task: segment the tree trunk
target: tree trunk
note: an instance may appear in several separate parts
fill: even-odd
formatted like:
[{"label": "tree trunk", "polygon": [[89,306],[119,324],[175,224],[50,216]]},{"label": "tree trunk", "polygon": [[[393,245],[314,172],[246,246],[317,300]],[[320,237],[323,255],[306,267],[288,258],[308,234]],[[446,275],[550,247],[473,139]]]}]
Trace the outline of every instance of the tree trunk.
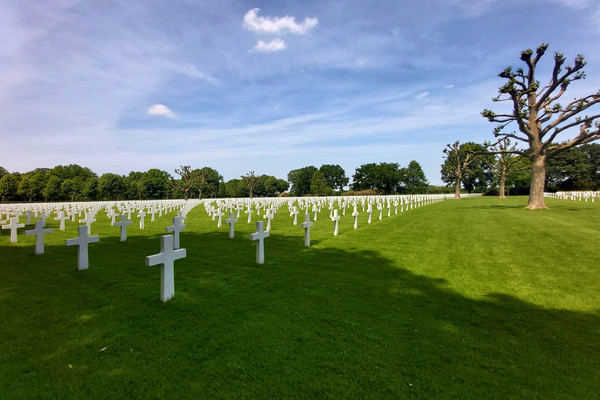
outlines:
[{"label": "tree trunk", "polygon": [[502,171],[500,175],[499,190],[499,198],[506,198],[506,188],[505,190],[506,184],[506,175],[505,171]]},{"label": "tree trunk", "polygon": [[455,188],[455,199],[460,199],[461,187],[461,179],[457,179],[456,185]]},{"label": "tree trunk", "polygon": [[531,181],[529,200],[527,207],[529,209],[543,209],[547,208],[545,204],[544,194],[546,171],[546,155],[534,155],[530,157],[532,178]]}]

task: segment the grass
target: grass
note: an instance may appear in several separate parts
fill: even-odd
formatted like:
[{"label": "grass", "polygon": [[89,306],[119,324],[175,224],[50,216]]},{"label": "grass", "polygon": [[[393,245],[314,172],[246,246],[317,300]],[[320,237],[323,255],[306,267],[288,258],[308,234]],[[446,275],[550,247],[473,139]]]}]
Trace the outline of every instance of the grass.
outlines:
[{"label": "grass", "polygon": [[574,399],[595,398],[600,390],[600,293],[598,289],[600,262],[600,204],[548,199],[549,210],[525,211],[526,198],[474,198],[433,204],[389,217],[366,224],[366,212],[359,215],[359,229],[353,230],[349,211],[340,222],[340,236],[334,237],[327,210],[322,211],[312,230],[312,247],[303,248],[303,228],[292,225],[286,206],[276,214],[270,236],[265,242],[265,265],[255,265],[255,244],[248,239],[255,223],[247,224],[242,213],[233,241],[227,238],[227,224],[218,229],[200,205],[189,214],[180,239],[189,256],[175,263],[175,297],[165,304],[160,301],[160,266],[146,267],[143,258],[160,250],[159,239],[172,216],[164,216],[140,231],[134,222],[124,243],[119,243],[119,231],[100,212],[91,231],[100,235],[100,243],[90,245],[90,270],[76,271],[76,248],[64,246],[64,239],[77,236],[75,224],[68,224],[64,233],[50,220],[55,233],[47,236],[46,254],[34,256],[34,237],[19,235],[19,244],[10,244],[6,230],[0,238],[0,399],[135,398],[423,398]]}]

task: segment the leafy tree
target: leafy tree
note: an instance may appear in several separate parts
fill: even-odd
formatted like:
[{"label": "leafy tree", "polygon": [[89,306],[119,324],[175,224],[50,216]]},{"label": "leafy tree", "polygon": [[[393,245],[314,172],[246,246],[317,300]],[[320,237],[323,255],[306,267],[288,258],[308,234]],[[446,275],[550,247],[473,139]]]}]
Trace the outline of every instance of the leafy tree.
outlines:
[{"label": "leafy tree", "polygon": [[225,192],[227,197],[232,197],[230,198],[239,197],[239,187],[241,180],[239,179],[231,179],[225,183]]},{"label": "leafy tree", "polygon": [[277,189],[278,193],[282,193],[287,191],[289,189],[290,185],[288,182],[283,179],[278,179]]},{"label": "leafy tree", "polygon": [[0,180],[0,199],[2,202],[6,201],[11,200],[18,194],[19,180],[12,174],[8,173],[4,174]]},{"label": "leafy tree", "polygon": [[596,190],[600,190],[600,144],[593,143],[580,146],[581,151],[583,151],[587,158],[588,164],[590,167],[590,179],[594,182]]},{"label": "leafy tree", "polygon": [[185,200],[188,200],[188,195],[191,188],[195,186],[195,177],[192,171],[190,166],[181,166],[181,169],[175,169],[174,172],[180,176],[180,180],[170,180],[173,187],[180,191],[183,195]]},{"label": "leafy tree", "polygon": [[577,147],[573,147],[563,151],[547,161],[547,185],[549,190],[569,191],[576,190],[595,190],[597,187],[591,176],[592,167],[587,156],[581,148]]},{"label": "leafy tree", "polygon": [[429,185],[428,181],[422,168],[418,162],[413,160],[409,164],[406,168],[402,168],[400,171],[400,179],[402,183],[401,192],[409,194],[423,194],[428,193]]},{"label": "leafy tree", "polygon": [[0,179],[1,179],[6,175],[10,173],[4,168],[0,166]]},{"label": "leafy tree", "polygon": [[311,193],[316,196],[330,194],[333,190],[327,186],[327,182],[323,173],[318,169],[313,175],[311,182]]},{"label": "leafy tree", "polygon": [[48,179],[45,186],[43,190],[43,195],[45,199],[50,201],[54,201],[60,198],[62,193],[62,183],[60,179],[55,175],[51,175]]},{"label": "leafy tree", "polygon": [[353,190],[375,190],[387,194],[393,193],[399,190],[401,176],[399,166],[397,163],[387,163],[383,162],[378,164],[372,163],[364,164],[357,168],[353,177],[353,182],[352,186]]},{"label": "leafy tree", "polygon": [[348,185],[349,179],[346,175],[344,170],[341,166],[337,165],[332,165],[324,164],[319,169],[324,176],[328,187],[336,190],[343,191],[344,187]]},{"label": "leafy tree", "polygon": [[69,178],[64,180],[61,185],[62,197],[68,199],[69,201],[73,201],[80,190],[80,181],[76,179]]},{"label": "leafy tree", "polygon": [[291,192],[296,196],[301,196],[312,193],[310,187],[312,178],[314,174],[317,170],[317,168],[313,166],[309,166],[294,170],[293,170],[288,173],[288,182],[292,185]]},{"label": "leafy tree", "polygon": [[254,172],[255,171],[251,171],[245,175],[241,177],[243,183],[246,187],[248,189],[249,197],[252,198],[254,189],[260,184],[262,180],[260,176],[256,176]]},{"label": "leafy tree", "polygon": [[[595,121],[600,115],[580,115],[585,111],[600,102],[600,92],[572,100],[564,107],[558,101],[566,91],[571,82],[585,78],[583,68],[586,64],[582,55],[575,57],[573,66],[563,67],[566,58],[560,53],[555,53],[554,65],[549,83],[542,88],[535,75],[538,62],[547,50],[548,44],[542,44],[537,48],[535,58],[531,49],[523,50],[520,59],[526,64],[526,70],[519,68],[514,72],[510,66],[498,75],[508,81],[499,90],[499,94],[493,101],[508,101],[513,110],[498,114],[486,109],[482,113],[489,121],[499,123],[494,130],[494,136],[501,138],[510,138],[526,143],[528,147],[514,152],[529,158],[532,172],[529,200],[527,208],[532,209],[546,208],[544,198],[547,160],[565,150],[581,144],[589,143],[600,138],[600,123]],[[514,122],[518,125],[519,132],[506,133],[503,128]],[[572,133],[572,138],[561,143],[555,143],[561,133]]]},{"label": "leafy tree", "polygon": [[169,182],[172,178],[168,172],[157,169],[151,169],[142,175],[141,182],[141,194],[143,199],[165,199],[168,194],[168,190]]},{"label": "leafy tree", "polygon": [[90,177],[92,178],[87,179],[83,185],[81,192],[82,195],[84,200],[96,200],[98,197],[98,178],[94,177]]},{"label": "leafy tree", "polygon": [[480,179],[486,179],[482,170],[482,165],[486,165],[482,161],[487,151],[485,147],[477,143],[469,142],[462,144],[457,140],[453,145],[448,144],[443,151],[447,156],[442,167],[442,180],[448,184],[455,186],[455,199],[460,199],[460,195],[462,183],[466,179],[470,180],[471,187],[475,186],[475,182]]},{"label": "leafy tree", "polygon": [[198,198],[201,199],[205,193],[214,198],[218,194],[219,186],[220,181],[224,178],[214,169],[209,167],[204,167],[200,169],[195,169],[193,172],[193,186],[198,192]]},{"label": "leafy tree", "polygon": [[45,176],[46,170],[36,169],[30,173],[26,174],[23,178],[19,184],[18,191],[19,196],[23,199],[29,202],[33,201],[33,199],[42,199],[43,195],[43,190],[45,186]]},{"label": "leafy tree", "polygon": [[122,200],[126,191],[126,185],[125,181],[123,177],[119,175],[111,173],[105,173],[99,178],[98,183],[98,191],[101,198],[105,200]]},{"label": "leafy tree", "polygon": [[272,176],[266,176],[263,180],[264,194],[268,197],[274,197],[278,192],[279,194],[279,185],[278,180],[276,177]]}]

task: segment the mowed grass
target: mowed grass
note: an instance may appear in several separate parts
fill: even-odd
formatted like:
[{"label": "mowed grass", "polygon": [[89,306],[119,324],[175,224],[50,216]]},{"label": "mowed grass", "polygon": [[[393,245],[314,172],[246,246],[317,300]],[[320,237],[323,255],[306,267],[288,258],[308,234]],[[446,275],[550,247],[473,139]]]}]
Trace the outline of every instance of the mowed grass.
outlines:
[{"label": "mowed grass", "polygon": [[56,222],[48,220],[55,233],[47,235],[46,255],[34,255],[33,236],[19,235],[19,244],[10,245],[7,230],[0,237],[0,399],[67,398],[305,398],[592,399],[600,392],[600,204],[547,199],[548,210],[528,211],[524,196],[505,199],[477,198],[440,202],[387,217],[387,209],[381,221],[374,212],[372,225],[366,224],[366,212],[359,215],[359,229],[352,230],[351,210],[340,221],[340,236],[334,237],[328,209],[322,210],[312,230],[313,247],[303,248],[303,228],[293,225],[286,206],[281,208],[273,221],[271,236],[265,240],[265,265],[255,265],[255,243],[248,240],[255,227],[241,214],[233,241],[228,239],[226,223],[219,229],[200,205],[190,212],[180,241],[189,256],[175,263],[175,297],[167,303],[160,302],[160,266],[145,267],[144,257],[159,252],[160,238],[173,215],[164,216],[140,232],[136,218],[126,242],[119,243],[119,228],[111,227],[101,212],[91,230],[101,236],[100,243],[90,245],[90,270],[76,271],[76,248],[63,246],[66,238],[75,237],[76,224],[67,224],[67,232],[59,232]]}]

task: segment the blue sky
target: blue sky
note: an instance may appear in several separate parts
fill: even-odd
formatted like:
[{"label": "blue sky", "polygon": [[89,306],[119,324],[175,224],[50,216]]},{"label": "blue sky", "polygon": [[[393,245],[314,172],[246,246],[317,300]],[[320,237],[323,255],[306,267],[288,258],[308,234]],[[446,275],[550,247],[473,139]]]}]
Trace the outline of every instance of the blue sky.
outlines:
[{"label": "blue sky", "polygon": [[0,165],[12,172],[75,163],[101,174],[107,172],[123,174],[157,167],[171,173],[181,165],[216,168],[228,181],[250,171],[285,178],[290,170],[309,165],[340,164],[351,178],[355,168],[368,162],[396,162],[405,167],[412,160],[419,161],[431,183],[440,184],[440,168],[446,143],[491,140],[493,126],[479,114],[484,108],[501,109],[490,100],[504,82],[496,75],[507,66],[520,66],[520,51],[547,42],[551,44],[540,68],[539,80],[546,83],[554,51],[563,52],[570,64],[577,54],[585,54],[587,78],[572,85],[568,98],[600,89],[600,2],[593,0],[559,0],[283,1],[173,0],[89,1],[67,0],[35,1],[7,0],[0,9]]}]

